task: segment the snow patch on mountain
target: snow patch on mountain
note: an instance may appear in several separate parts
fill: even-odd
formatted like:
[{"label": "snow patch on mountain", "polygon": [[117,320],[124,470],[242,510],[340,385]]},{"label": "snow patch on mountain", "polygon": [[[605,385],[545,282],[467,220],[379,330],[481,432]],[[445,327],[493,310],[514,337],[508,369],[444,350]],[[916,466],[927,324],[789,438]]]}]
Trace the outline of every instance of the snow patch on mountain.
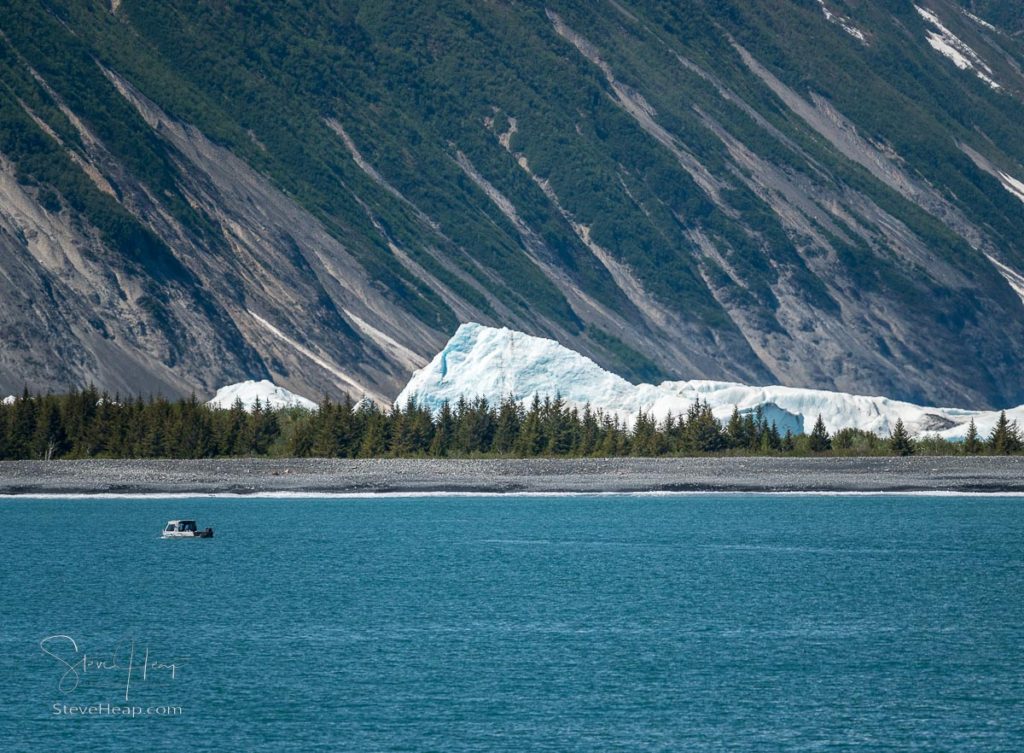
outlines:
[{"label": "snow patch on mountain", "polygon": [[1024,203],[1024,182],[1021,181],[1004,172],[1000,171],[999,174],[1000,180],[1004,188]]},{"label": "snow patch on mountain", "polygon": [[0,404],[6,405],[10,405],[14,404],[17,400],[16,396],[10,395],[0,400]]},{"label": "snow patch on mountain", "polygon": [[268,380],[248,380],[220,388],[207,405],[214,408],[231,409],[239,399],[246,411],[251,411],[258,399],[262,407],[277,409],[300,407],[309,410],[316,410],[318,406],[315,402],[276,385]]},{"label": "snow patch on mountain", "polygon": [[866,36],[862,31],[852,24],[850,19],[835,13],[827,6],[825,0],[817,0],[826,20],[839,26],[852,37],[865,44],[868,42]]},{"label": "snow patch on mountain", "polygon": [[1024,303],[1024,276],[1014,270],[991,256],[986,254],[990,262],[994,265],[1010,286],[1018,295]]},{"label": "snow patch on mountain", "polygon": [[960,70],[971,70],[981,79],[994,89],[1002,89],[1001,85],[992,78],[993,74],[992,70],[973,49],[943,25],[935,13],[920,6],[915,6],[918,14],[936,29],[927,31],[926,38],[930,46],[944,56],[951,60]]},{"label": "snow patch on mountain", "polygon": [[965,16],[973,21],[977,24],[991,31],[998,31],[998,29],[992,24],[976,15],[971,13],[965,9],[962,10]]},{"label": "snow patch on mountain", "polygon": [[[962,439],[972,418],[981,434],[989,433],[1000,415],[995,411],[928,407],[877,396],[863,396],[829,391],[776,386],[757,386],[707,380],[667,381],[657,385],[632,383],[604,369],[590,359],[551,340],[469,322],[461,326],[442,351],[423,369],[415,372],[395,403],[402,407],[410,399],[435,412],[446,402],[453,404],[463,397],[470,400],[482,397],[494,404],[510,396],[527,405],[535,395],[541,398],[559,395],[571,406],[581,408],[587,404],[629,425],[641,410],[660,421],[669,414],[682,415],[697,399],[708,402],[717,418],[726,421],[735,407],[743,414],[760,410],[783,431],[809,432],[819,413],[829,431],[854,427],[887,436],[899,418],[914,435],[934,434],[949,439]],[[1024,406],[1007,411],[1009,418],[1024,421]]]}]

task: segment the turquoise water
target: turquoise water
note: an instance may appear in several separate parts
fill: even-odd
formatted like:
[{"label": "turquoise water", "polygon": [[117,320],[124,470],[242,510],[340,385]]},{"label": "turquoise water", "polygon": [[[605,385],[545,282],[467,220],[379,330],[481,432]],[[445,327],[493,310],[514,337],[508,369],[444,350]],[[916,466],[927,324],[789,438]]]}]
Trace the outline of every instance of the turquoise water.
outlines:
[{"label": "turquoise water", "polygon": [[[1024,500],[1003,498],[710,495],[672,497],[0,500],[0,688],[0,751],[699,751],[703,750],[1024,751]],[[157,537],[165,520],[181,516],[217,529],[212,541],[162,541]],[[135,717],[106,713],[104,705],[140,709]],[[64,706],[99,710],[79,716]]]}]

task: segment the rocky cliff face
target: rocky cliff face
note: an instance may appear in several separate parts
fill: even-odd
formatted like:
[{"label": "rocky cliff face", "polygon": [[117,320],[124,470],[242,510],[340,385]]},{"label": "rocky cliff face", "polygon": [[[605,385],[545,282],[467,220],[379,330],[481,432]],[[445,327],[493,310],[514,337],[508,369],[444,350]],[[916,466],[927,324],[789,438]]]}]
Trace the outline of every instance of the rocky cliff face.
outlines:
[{"label": "rocky cliff face", "polygon": [[112,391],[206,393],[225,383],[266,377],[299,393],[392,397],[464,321],[482,321],[552,338],[633,379],[699,377],[882,394],[928,403],[991,406],[1024,403],[1024,104],[1024,46],[999,5],[932,0],[880,5],[834,0],[657,3],[646,0],[603,2],[393,4],[349,2],[198,4],[175,0],[15,2],[0,23],[0,391],[60,389],[91,381]]}]

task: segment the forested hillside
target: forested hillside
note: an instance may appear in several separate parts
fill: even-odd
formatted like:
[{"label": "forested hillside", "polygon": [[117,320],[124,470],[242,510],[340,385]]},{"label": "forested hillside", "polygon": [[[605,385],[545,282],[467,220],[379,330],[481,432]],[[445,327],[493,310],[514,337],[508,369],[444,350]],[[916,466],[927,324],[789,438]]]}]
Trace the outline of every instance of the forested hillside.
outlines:
[{"label": "forested hillside", "polygon": [[879,3],[842,0],[553,0],[549,2],[270,0],[199,2],[180,0],[11,0],[0,15],[0,392],[84,387],[179,396],[247,378],[269,378],[302,394],[393,396],[465,320],[550,336],[631,379],[716,378],[883,394],[924,403],[999,407],[1024,403],[1024,24],[1016,4],[942,0]]}]

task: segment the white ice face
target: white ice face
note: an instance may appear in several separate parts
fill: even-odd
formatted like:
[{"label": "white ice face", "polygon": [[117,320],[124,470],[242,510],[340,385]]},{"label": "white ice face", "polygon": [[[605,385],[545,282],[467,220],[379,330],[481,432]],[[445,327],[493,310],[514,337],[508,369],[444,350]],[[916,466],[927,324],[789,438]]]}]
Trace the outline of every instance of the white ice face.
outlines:
[{"label": "white ice face", "polygon": [[[636,385],[602,368],[588,358],[551,340],[509,330],[470,323],[462,325],[441,352],[424,368],[416,372],[395,402],[402,407],[412,395],[420,405],[436,411],[446,400],[454,405],[460,398],[483,397],[494,404],[511,395],[526,405],[535,395],[553,397],[559,394],[568,404],[580,408],[587,404],[630,424],[641,409],[660,421],[668,414],[683,415],[696,399],[708,402],[719,420],[727,421],[735,406],[745,413],[761,407],[769,421],[774,421],[780,431],[809,432],[820,413],[829,431],[850,427],[888,435],[899,418],[913,434],[933,433],[949,439],[962,439],[972,417],[982,435],[992,429],[999,412],[921,406],[886,398],[780,386],[751,386],[737,383],[695,380]],[[1008,418],[1024,420],[1024,406],[1008,410]]]},{"label": "white ice face", "polygon": [[224,409],[229,409],[235,404],[236,400],[240,400],[247,411],[251,411],[258,398],[262,406],[275,409],[296,407],[300,407],[309,410],[314,410],[318,407],[314,401],[291,392],[267,380],[254,381],[249,380],[220,388],[207,405]]}]

